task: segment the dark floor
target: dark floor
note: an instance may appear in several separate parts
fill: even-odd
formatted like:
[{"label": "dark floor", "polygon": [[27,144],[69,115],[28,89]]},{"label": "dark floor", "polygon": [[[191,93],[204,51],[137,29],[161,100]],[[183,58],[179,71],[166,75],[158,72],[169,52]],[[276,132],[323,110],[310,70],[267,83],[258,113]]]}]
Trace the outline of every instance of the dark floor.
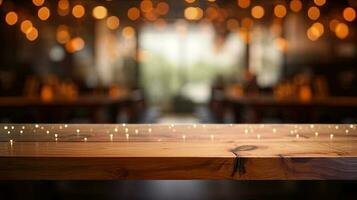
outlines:
[{"label": "dark floor", "polygon": [[337,181],[233,181],[174,181],[169,181],[9,181],[4,181],[0,182],[0,199],[14,199],[39,200],[44,199],[48,200],[77,199],[132,199],[137,200],[142,199],[165,200],[177,200],[192,199],[196,200],[225,199],[315,199],[356,199],[357,193],[357,182]]}]

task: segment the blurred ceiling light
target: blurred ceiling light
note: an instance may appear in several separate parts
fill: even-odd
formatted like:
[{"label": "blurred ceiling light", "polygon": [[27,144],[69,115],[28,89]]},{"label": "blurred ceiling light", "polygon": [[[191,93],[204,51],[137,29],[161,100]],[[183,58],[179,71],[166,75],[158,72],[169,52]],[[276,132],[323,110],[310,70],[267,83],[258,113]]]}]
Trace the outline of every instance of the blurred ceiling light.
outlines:
[{"label": "blurred ceiling light", "polygon": [[102,6],[97,6],[93,9],[92,13],[94,18],[99,19],[105,19],[103,18],[107,17],[107,11],[106,7]]},{"label": "blurred ceiling light", "polygon": [[188,3],[194,3],[196,1],[194,0],[184,0]]},{"label": "blurred ceiling light", "polygon": [[317,20],[320,16],[320,12],[319,8],[318,8],[314,6],[313,6],[309,8],[308,11],[308,17],[312,20]]},{"label": "blurred ceiling light", "polygon": [[59,0],[58,3],[58,10],[57,10],[59,15],[62,16],[64,16],[68,14],[69,12],[69,1],[67,0]]},{"label": "blurred ceiling light", "polygon": [[65,53],[62,47],[58,45],[56,45],[52,47],[49,52],[49,57],[51,61],[58,62],[63,60],[65,56]]},{"label": "blurred ceiling light", "polygon": [[130,26],[125,26],[127,27],[124,27],[122,31],[122,35],[125,39],[129,39],[134,38],[135,34],[135,30],[134,28]]},{"label": "blurred ceiling light", "polygon": [[133,7],[129,9],[127,15],[129,19],[133,21],[138,19],[140,16],[140,10],[138,8],[134,7]]},{"label": "blurred ceiling light", "polygon": [[339,23],[336,27],[335,32],[336,36],[340,39],[345,39],[349,34],[349,27],[344,23]]},{"label": "blurred ceiling light", "polygon": [[12,11],[8,12],[6,15],[5,20],[8,25],[14,25],[16,24],[18,20],[18,16],[16,12]]},{"label": "blurred ceiling light", "polygon": [[322,36],[324,33],[324,27],[322,23],[318,22],[317,22],[312,25],[312,26],[316,28],[319,32],[319,36]]},{"label": "blurred ceiling light", "polygon": [[340,23],[339,20],[335,19],[334,19],[330,21],[329,25],[330,31],[335,32],[336,28],[336,26]]},{"label": "blurred ceiling light", "polygon": [[106,23],[107,27],[112,30],[114,30],[118,28],[120,23],[120,21],[118,17],[116,16],[111,16],[107,18]]},{"label": "blurred ceiling light", "polygon": [[280,37],[275,40],[275,44],[278,50],[282,52],[287,52],[288,50],[288,41],[284,38]]},{"label": "blurred ceiling light", "polygon": [[32,22],[29,20],[25,20],[21,23],[20,27],[21,31],[25,34],[29,33],[31,30],[33,26]]},{"label": "blurred ceiling light", "polygon": [[314,3],[318,6],[323,6],[326,2],[326,0],[314,0]]},{"label": "blurred ceiling light", "polygon": [[244,8],[248,8],[249,7],[251,2],[249,1],[251,0],[237,0],[237,3],[239,7]]},{"label": "blurred ceiling light", "polygon": [[237,30],[239,28],[239,24],[238,20],[232,18],[232,19],[227,20],[226,25],[226,26],[228,30],[233,31]]},{"label": "blurred ceiling light", "polygon": [[302,2],[299,0],[292,0],[290,3],[290,9],[294,12],[299,12],[302,8]]},{"label": "blurred ceiling light", "polygon": [[77,37],[70,40],[70,41],[66,43],[65,47],[68,52],[70,53],[74,53],[74,52],[82,50],[84,48],[85,44],[84,40],[80,37]]},{"label": "blurred ceiling light", "polygon": [[348,7],[344,9],[343,12],[343,16],[346,21],[350,22],[354,21],[356,17],[356,13],[355,9],[351,7]]},{"label": "blurred ceiling light", "polygon": [[45,0],[32,0],[33,4],[36,6],[42,6],[44,4]]},{"label": "blurred ceiling light", "polygon": [[287,13],[287,11],[284,5],[278,4],[280,5],[276,5],[274,8],[274,13],[276,17],[281,18],[285,17]]},{"label": "blurred ceiling light", "polygon": [[310,41],[315,41],[319,39],[319,32],[317,28],[316,30],[316,28],[312,26],[313,27],[310,27],[307,31],[307,35],[308,39],[312,40]]},{"label": "blurred ceiling light", "polygon": [[184,11],[184,15],[187,20],[198,20],[202,18],[203,16],[203,10],[201,8],[197,7],[187,7]]},{"label": "blurred ceiling light", "polygon": [[84,6],[77,4],[79,5],[75,5],[72,9],[72,15],[76,18],[80,18],[84,16],[85,14],[85,10]]},{"label": "blurred ceiling light", "polygon": [[166,15],[169,11],[170,8],[168,3],[164,2],[159,2],[156,7],[156,12],[161,15]]},{"label": "blurred ceiling light", "polygon": [[259,19],[260,19],[264,16],[265,12],[263,7],[261,6],[254,6],[251,11],[251,14],[254,18]]},{"label": "blurred ceiling light", "polygon": [[38,37],[38,30],[34,27],[33,26],[27,34],[26,32],[26,37],[29,41],[33,41],[37,39]]},{"label": "blurred ceiling light", "polygon": [[65,43],[69,42],[70,38],[69,28],[65,25],[60,25],[57,29],[56,37],[57,41],[61,44],[65,44]]},{"label": "blurred ceiling light", "polygon": [[50,12],[49,8],[45,7],[41,7],[38,11],[38,15],[39,19],[43,21],[47,20],[50,16]]},{"label": "blurred ceiling light", "polygon": [[144,0],[142,1],[141,1],[140,5],[140,9],[144,12],[149,12],[153,10],[153,4],[151,0]]}]

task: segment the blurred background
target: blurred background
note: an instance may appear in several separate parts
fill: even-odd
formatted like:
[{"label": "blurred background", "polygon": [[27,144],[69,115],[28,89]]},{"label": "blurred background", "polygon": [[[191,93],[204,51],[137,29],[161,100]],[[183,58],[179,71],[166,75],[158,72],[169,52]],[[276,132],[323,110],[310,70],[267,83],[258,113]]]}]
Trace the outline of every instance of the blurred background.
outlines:
[{"label": "blurred background", "polygon": [[[31,123],[355,123],[357,118],[357,51],[356,0],[151,0],[0,0],[0,122]],[[246,199],[314,199],[321,197],[328,199],[355,199],[355,182],[263,182],[185,181],[47,182],[0,182],[0,191],[8,199],[80,199],[84,198],[123,199],[232,199],[239,197]]]},{"label": "blurred background", "polygon": [[176,1],[154,0],[27,0],[0,0],[0,92],[1,122],[146,123],[184,122],[205,123],[350,123],[356,121],[357,101],[357,83],[356,14],[357,2],[353,0],[328,1],[324,0],[182,0]]}]

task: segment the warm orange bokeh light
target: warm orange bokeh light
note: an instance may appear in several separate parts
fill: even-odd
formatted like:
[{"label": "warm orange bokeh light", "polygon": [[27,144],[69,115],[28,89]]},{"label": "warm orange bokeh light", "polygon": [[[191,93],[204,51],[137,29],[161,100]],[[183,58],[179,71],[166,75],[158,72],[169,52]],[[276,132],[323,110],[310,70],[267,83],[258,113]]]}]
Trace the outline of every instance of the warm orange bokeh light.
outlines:
[{"label": "warm orange bokeh light", "polygon": [[311,6],[308,10],[308,17],[312,20],[317,20],[320,16],[320,12],[319,8],[318,8],[314,6],[312,8]]},{"label": "warm orange bokeh light", "polygon": [[276,47],[279,51],[283,52],[287,52],[288,50],[288,41],[285,39],[280,37],[276,39],[275,42]]},{"label": "warm orange bokeh light", "polygon": [[38,30],[34,27],[33,26],[27,34],[26,32],[26,37],[29,41],[33,41],[37,39],[38,37]]},{"label": "warm orange bokeh light", "polygon": [[237,0],[237,3],[239,7],[244,8],[248,8],[249,7],[251,2],[249,1],[251,0]]},{"label": "warm orange bokeh light", "polygon": [[274,9],[274,13],[276,17],[281,18],[285,17],[287,13],[287,11],[285,7],[286,6],[279,4],[281,5],[276,5]]},{"label": "warm orange bokeh light", "polygon": [[80,5],[75,5],[72,9],[72,15],[76,18],[80,18],[84,16],[85,14],[85,10],[84,6]]},{"label": "warm orange bokeh light", "polygon": [[60,25],[57,29],[56,37],[57,41],[61,44],[65,44],[65,43],[69,42],[70,38],[69,28],[65,25]]},{"label": "warm orange bokeh light", "polygon": [[49,8],[45,7],[41,7],[38,11],[38,15],[39,19],[43,21],[47,20],[50,16],[50,12]]},{"label": "warm orange bokeh light", "polygon": [[45,0],[32,0],[33,4],[36,6],[42,6],[44,4]]},{"label": "warm orange bokeh light", "polygon": [[152,1],[148,0],[145,0],[141,1],[140,5],[140,9],[144,12],[149,12],[153,10],[153,5]]},{"label": "warm orange bokeh light", "polygon": [[99,19],[105,19],[103,18],[107,17],[107,9],[103,6],[97,6],[93,9],[92,13],[94,18]]},{"label": "warm orange bokeh light", "polygon": [[127,39],[133,38],[135,35],[135,30],[134,28],[130,26],[127,26],[123,28],[122,32],[122,36]]},{"label": "warm orange bokeh light", "polygon": [[326,2],[326,0],[314,0],[314,3],[319,6],[323,6]]},{"label": "warm orange bokeh light", "polygon": [[33,25],[31,21],[29,20],[25,20],[21,23],[20,27],[21,31],[25,34],[29,33],[33,27]]},{"label": "warm orange bokeh light", "polygon": [[69,1],[67,0],[59,0],[58,3],[58,13],[60,16],[64,16],[68,14],[69,12]]},{"label": "warm orange bokeh light", "polygon": [[260,19],[264,16],[265,12],[263,7],[261,6],[254,6],[251,11],[251,14],[254,18],[259,19]]},{"label": "warm orange bokeh light", "polygon": [[70,53],[74,53],[74,52],[82,50],[85,46],[85,42],[84,41],[81,37],[77,37],[70,40],[70,41],[66,43],[65,47],[68,52]]},{"label": "warm orange bokeh light", "polygon": [[135,21],[133,20],[137,20],[140,16],[140,10],[138,8],[134,7],[133,7],[129,9],[127,15],[129,19]]},{"label": "warm orange bokeh light", "polygon": [[107,18],[106,23],[107,27],[112,30],[114,30],[118,28],[120,23],[120,21],[118,17],[116,16],[111,16]]},{"label": "warm orange bokeh light", "polygon": [[184,0],[188,3],[194,3],[196,1],[194,0]]},{"label": "warm orange bokeh light", "polygon": [[299,0],[292,0],[290,3],[290,9],[294,12],[299,12],[302,8],[302,2]]},{"label": "warm orange bokeh light", "polygon": [[18,16],[16,12],[12,11],[8,12],[6,15],[5,20],[8,25],[14,25],[16,24],[18,20]]},{"label": "warm orange bokeh light", "polygon": [[344,9],[343,12],[343,16],[346,21],[350,22],[354,21],[356,17],[356,13],[355,9],[351,7],[348,7]]},{"label": "warm orange bokeh light", "polygon": [[322,24],[318,22],[314,23],[307,31],[307,34],[308,38],[312,41],[316,41],[317,40],[322,36],[324,32],[324,28],[323,24]]},{"label": "warm orange bokeh light", "polygon": [[335,19],[334,19],[330,21],[329,25],[330,31],[335,32],[335,30],[338,24],[340,23],[339,20]]},{"label": "warm orange bokeh light", "polygon": [[159,2],[156,7],[156,12],[160,15],[166,15],[169,11],[170,7],[169,6],[166,2]]},{"label": "warm orange bokeh light", "polygon": [[339,23],[336,27],[335,32],[336,36],[340,39],[345,39],[349,34],[349,27],[344,23]]},{"label": "warm orange bokeh light", "polygon": [[203,16],[203,10],[201,8],[197,7],[187,7],[184,11],[184,15],[187,20],[198,20],[202,18]]}]

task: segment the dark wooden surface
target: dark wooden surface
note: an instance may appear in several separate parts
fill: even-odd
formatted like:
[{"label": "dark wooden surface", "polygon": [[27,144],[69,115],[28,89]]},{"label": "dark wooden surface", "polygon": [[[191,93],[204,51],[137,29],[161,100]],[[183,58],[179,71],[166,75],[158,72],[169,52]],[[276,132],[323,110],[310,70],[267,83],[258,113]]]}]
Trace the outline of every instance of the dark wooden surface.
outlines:
[{"label": "dark wooden surface", "polygon": [[235,125],[231,124],[221,125],[204,125],[200,124],[180,125],[116,125],[102,124],[98,125],[54,124],[1,124],[0,131],[0,179],[11,180],[27,179],[31,180],[44,179],[68,180],[105,179],[216,179],[261,180],[271,179],[286,180],[315,179],[357,179],[357,134],[356,125],[352,124],[306,125],[270,125],[266,124],[256,125]]}]

